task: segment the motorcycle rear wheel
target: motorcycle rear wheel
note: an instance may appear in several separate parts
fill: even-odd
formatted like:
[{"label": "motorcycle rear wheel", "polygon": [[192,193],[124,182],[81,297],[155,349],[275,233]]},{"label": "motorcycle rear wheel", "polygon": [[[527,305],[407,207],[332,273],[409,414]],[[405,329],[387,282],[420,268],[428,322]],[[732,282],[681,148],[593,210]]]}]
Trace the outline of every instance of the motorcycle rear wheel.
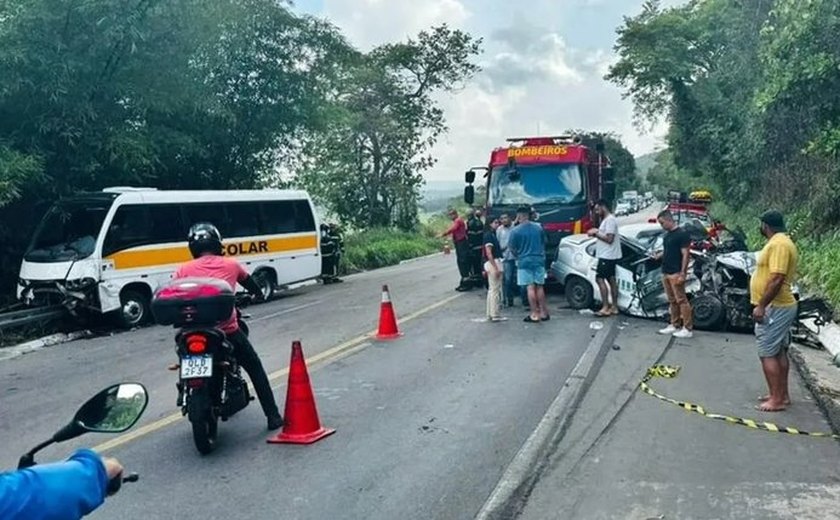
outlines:
[{"label": "motorcycle rear wheel", "polygon": [[202,455],[207,455],[213,452],[215,448],[218,427],[218,423],[216,418],[207,417],[206,420],[193,422],[192,425],[193,438],[197,449]]},{"label": "motorcycle rear wheel", "polygon": [[191,395],[189,415],[189,419],[191,423],[194,443],[198,451],[203,455],[209,454],[215,449],[218,429],[218,418],[213,412],[209,400],[205,394],[201,393]]}]

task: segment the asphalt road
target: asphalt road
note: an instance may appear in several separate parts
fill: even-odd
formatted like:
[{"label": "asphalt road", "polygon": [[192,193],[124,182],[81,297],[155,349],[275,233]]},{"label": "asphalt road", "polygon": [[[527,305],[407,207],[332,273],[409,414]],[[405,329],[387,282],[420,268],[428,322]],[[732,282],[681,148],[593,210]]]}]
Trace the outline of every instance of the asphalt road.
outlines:
[{"label": "asphalt road", "polygon": [[[92,518],[274,518],[305,519],[342,518],[470,518],[477,512],[517,450],[538,423],[590,340],[589,320],[576,313],[557,309],[563,303],[558,296],[553,302],[554,320],[539,325],[524,324],[520,310],[511,313],[509,322],[483,323],[484,294],[477,292],[460,295],[453,290],[457,280],[454,256],[438,256],[351,277],[342,285],[310,287],[271,303],[251,308],[251,336],[275,385],[281,409],[291,341],[301,338],[306,356],[317,360],[309,366],[322,423],[338,430],[335,435],[308,447],[265,444],[265,421],[256,402],[221,427],[218,451],[202,458],[193,447],[188,422],[175,416],[175,374],[165,369],[174,359],[171,328],[155,327],[53,347],[0,363],[0,439],[0,466],[13,468],[19,455],[62,425],[86,398],[114,381],[139,381],[148,388],[151,402],[141,422],[126,436],[91,435],[42,451],[41,461],[59,459],[79,444],[106,449],[142,478],[108,501]],[[405,336],[397,341],[381,344],[363,339],[377,324],[381,284],[389,284]]]},{"label": "asphalt road", "polygon": [[713,412],[794,427],[802,431],[827,432],[831,429],[794,367],[791,374],[791,407],[783,413],[764,413],[753,410],[757,397],[766,391],[751,334],[697,332],[691,340],[679,340],[668,346],[668,340],[654,333],[658,324],[630,319],[616,342],[622,348],[610,351],[596,381],[583,400],[564,439],[552,455],[518,520],[576,519],[610,520],[697,519],[827,520],[840,518],[840,445],[835,440],[768,432],[701,417],[638,391],[638,382],[649,366],[659,363],[682,367],[676,379],[655,378],[649,382],[656,391],[675,399],[689,401]]}]

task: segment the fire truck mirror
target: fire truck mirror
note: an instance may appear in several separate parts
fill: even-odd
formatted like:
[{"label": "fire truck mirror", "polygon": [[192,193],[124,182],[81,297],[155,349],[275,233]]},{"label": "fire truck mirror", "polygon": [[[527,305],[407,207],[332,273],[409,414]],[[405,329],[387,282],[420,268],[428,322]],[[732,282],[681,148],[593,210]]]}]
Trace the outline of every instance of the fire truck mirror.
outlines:
[{"label": "fire truck mirror", "polygon": [[464,199],[465,203],[471,205],[474,203],[475,195],[475,190],[473,186],[470,185],[465,187],[464,192]]},{"label": "fire truck mirror", "polygon": [[615,177],[615,172],[613,167],[611,166],[607,166],[603,168],[602,173],[602,177],[604,181],[614,181]]},{"label": "fire truck mirror", "polygon": [[469,170],[465,172],[465,182],[471,185],[474,181],[476,176],[475,171],[471,170]]},{"label": "fire truck mirror", "polygon": [[601,197],[607,201],[612,205],[612,203],[616,197],[616,184],[611,181],[605,181],[602,186],[602,190]]}]

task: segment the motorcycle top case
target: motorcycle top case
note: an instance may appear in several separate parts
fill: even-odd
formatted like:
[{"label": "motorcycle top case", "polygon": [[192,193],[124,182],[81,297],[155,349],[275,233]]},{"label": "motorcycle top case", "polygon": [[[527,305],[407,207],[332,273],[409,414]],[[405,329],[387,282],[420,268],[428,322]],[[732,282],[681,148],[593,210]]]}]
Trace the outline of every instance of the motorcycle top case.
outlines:
[{"label": "motorcycle top case", "polygon": [[173,325],[179,327],[193,325],[214,325],[231,318],[235,308],[235,293],[226,282],[212,278],[181,278],[173,281],[157,290],[152,301],[152,312],[157,323],[163,325]]}]

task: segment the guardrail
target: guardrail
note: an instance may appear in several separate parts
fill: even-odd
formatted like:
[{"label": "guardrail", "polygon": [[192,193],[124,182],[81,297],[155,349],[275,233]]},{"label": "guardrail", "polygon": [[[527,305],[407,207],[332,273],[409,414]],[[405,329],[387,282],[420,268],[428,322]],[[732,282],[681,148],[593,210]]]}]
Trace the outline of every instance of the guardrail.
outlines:
[{"label": "guardrail", "polygon": [[0,331],[2,331],[26,325],[56,319],[62,317],[66,311],[64,307],[60,305],[53,305],[55,306],[28,308],[7,312],[0,314]]}]

